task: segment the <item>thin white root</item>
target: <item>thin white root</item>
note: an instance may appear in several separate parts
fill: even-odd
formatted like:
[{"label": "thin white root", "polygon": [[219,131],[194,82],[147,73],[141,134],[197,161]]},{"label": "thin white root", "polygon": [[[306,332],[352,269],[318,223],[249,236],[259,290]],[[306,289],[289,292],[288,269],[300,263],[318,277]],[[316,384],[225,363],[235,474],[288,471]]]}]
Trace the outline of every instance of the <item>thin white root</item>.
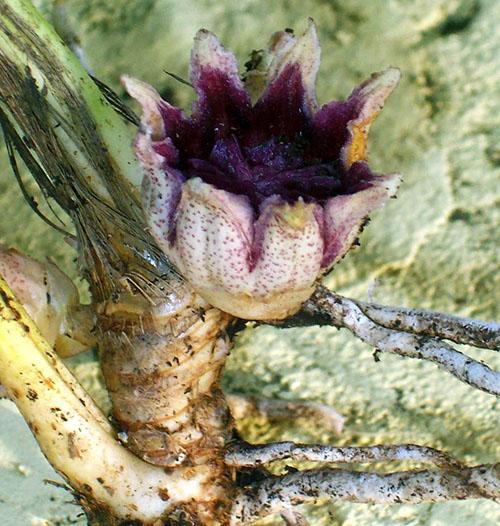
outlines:
[{"label": "thin white root", "polygon": [[439,312],[387,306],[359,301],[355,301],[359,308],[374,322],[387,328],[449,340],[461,344],[466,344],[482,348],[496,350],[500,349],[500,323],[492,321],[488,322],[473,319],[454,316]]},{"label": "thin white root", "polygon": [[113,516],[129,520],[150,521],[157,518],[176,502],[199,498],[205,474],[195,473],[187,475],[182,469],[170,474],[141,460],[121,445],[112,432],[105,418],[48,345],[21,305],[17,302],[4,280],[0,278],[0,382],[16,405],[35,436],[44,454],[52,465],[88,503],[99,503],[100,508],[109,509]]},{"label": "thin white root", "polygon": [[240,467],[254,467],[278,460],[289,459],[299,461],[307,461],[331,463],[371,463],[387,461],[408,461],[434,464],[441,467],[456,468],[462,468],[462,464],[445,453],[433,448],[411,444],[391,445],[380,445],[361,447],[337,447],[326,445],[316,445],[298,444],[291,442],[276,443],[259,445],[243,444],[234,445],[226,453],[225,460],[228,465]]},{"label": "thin white root", "polygon": [[231,413],[236,420],[259,415],[269,420],[294,420],[298,418],[306,418],[313,421],[317,425],[326,430],[333,431],[336,435],[340,435],[343,429],[345,418],[333,408],[327,405],[313,402],[277,400],[261,398],[251,396],[236,394],[228,394],[226,397]]},{"label": "thin white root", "polygon": [[281,477],[271,477],[263,481],[241,489],[235,500],[231,516],[231,526],[238,526],[250,524],[263,517],[289,510],[290,506],[314,502],[321,498],[354,502],[379,504],[435,502],[455,500],[483,498],[496,499],[500,497],[500,465],[484,465],[458,470],[442,470],[408,471],[384,474],[356,472],[334,469],[323,469],[292,473]]},{"label": "thin white root", "polygon": [[382,352],[388,352],[407,357],[422,359],[434,362],[460,380],[476,388],[496,396],[500,396],[500,373],[460,352],[441,340],[386,328],[376,323],[366,315],[354,301],[343,297],[329,291],[323,287],[319,287],[313,297],[305,303],[304,309],[313,314],[327,315],[334,326],[347,328],[360,339]]}]

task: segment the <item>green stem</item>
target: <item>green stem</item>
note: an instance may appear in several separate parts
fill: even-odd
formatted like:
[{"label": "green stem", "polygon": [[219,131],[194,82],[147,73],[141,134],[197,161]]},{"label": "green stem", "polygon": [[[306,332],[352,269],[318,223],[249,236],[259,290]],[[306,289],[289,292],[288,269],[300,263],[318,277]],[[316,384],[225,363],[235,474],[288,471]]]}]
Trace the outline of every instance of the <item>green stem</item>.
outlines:
[{"label": "green stem", "polygon": [[[47,94],[51,112],[59,117],[57,134],[66,146],[68,155],[72,156],[96,194],[110,202],[114,187],[120,184],[130,190],[140,185],[141,173],[131,147],[134,133],[106,100],[100,90],[73,53],[64,43],[56,32],[28,0],[3,0],[0,7],[0,97],[4,110],[12,111],[17,94],[8,91],[5,81],[7,63],[26,74],[27,70],[35,80],[37,88]],[[89,158],[88,151],[81,147],[81,127],[87,123],[92,128],[84,130],[88,135],[90,131],[112,165],[115,181],[111,188],[109,177],[95,166],[96,159]],[[75,100],[80,108],[80,114],[75,113]],[[87,122],[82,121],[82,110]]]}]

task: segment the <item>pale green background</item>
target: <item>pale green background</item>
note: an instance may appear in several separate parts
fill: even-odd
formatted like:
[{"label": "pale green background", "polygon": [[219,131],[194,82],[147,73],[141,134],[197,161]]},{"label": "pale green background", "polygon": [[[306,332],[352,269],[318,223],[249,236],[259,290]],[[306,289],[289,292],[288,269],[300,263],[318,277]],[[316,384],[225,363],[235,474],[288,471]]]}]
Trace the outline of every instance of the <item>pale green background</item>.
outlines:
[{"label": "pale green background", "polygon": [[[353,86],[375,71],[390,65],[400,66],[405,77],[371,133],[371,163],[377,170],[403,172],[404,180],[398,199],[376,214],[362,237],[362,246],[339,264],[327,281],[330,287],[365,300],[369,292],[380,302],[437,309],[488,319],[497,316],[498,292],[498,253],[500,37],[498,32],[499,6],[498,0],[375,0],[371,1],[283,0],[196,1],[157,0],[127,1],[83,0],[66,2],[96,75],[116,88],[119,75],[124,71],[149,81],[174,102],[186,106],[191,96],[188,88],[170,79],[162,70],[166,69],[185,77],[192,37],[199,27],[211,29],[244,61],[249,50],[263,48],[272,32],[289,26],[303,31],[308,16],[313,16],[319,27],[323,56],[317,91],[321,100],[347,96]],[[413,442],[444,448],[469,462],[491,462],[498,457],[498,404],[494,398],[465,386],[432,365],[388,356],[375,364],[370,349],[342,331],[315,328],[284,331],[262,328],[244,333],[232,355],[225,378],[227,388],[282,399],[305,399],[331,404],[348,418],[341,439],[312,427],[272,430],[266,422],[245,422],[244,431],[253,441],[286,438],[347,444]],[[66,492],[43,484],[43,478],[56,479],[11,403],[0,402],[0,525],[5,526],[84,524]],[[374,506],[336,503],[307,511],[313,525],[375,526],[379,525],[492,526],[500,523],[500,507],[488,501],[416,506]],[[4,213],[0,241],[15,245],[39,257],[52,256],[75,276],[73,257],[60,238],[33,215],[21,199],[5,161],[1,159],[0,208]],[[74,367],[87,386],[102,398],[92,357],[82,357]],[[465,350],[499,368],[500,360],[491,351]]]}]

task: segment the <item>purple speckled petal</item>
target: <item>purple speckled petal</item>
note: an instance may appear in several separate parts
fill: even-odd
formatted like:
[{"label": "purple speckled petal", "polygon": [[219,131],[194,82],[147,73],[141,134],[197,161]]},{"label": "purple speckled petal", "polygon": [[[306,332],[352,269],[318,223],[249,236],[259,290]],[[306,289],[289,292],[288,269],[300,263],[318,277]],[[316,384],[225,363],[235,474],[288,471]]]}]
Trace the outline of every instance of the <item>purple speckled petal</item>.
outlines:
[{"label": "purple speckled petal", "polygon": [[[323,247],[321,232],[322,226],[317,220],[321,211],[321,207],[313,203],[307,204],[301,199],[291,205],[278,196],[272,196],[262,203],[260,214],[255,224],[254,240],[252,248],[252,270],[257,274],[261,274],[256,279],[260,288],[269,289],[281,289],[292,281],[305,285],[311,285],[319,269]],[[295,269],[288,272],[285,267]]]},{"label": "purple speckled petal", "polygon": [[[324,245],[322,233],[323,223],[321,206],[312,203],[308,204],[301,200],[291,205],[276,196],[264,201],[258,221],[254,221],[253,208],[245,197],[220,190],[198,178],[188,180],[182,187],[182,196],[175,212],[176,229],[174,238],[160,233],[155,229],[153,233],[165,253],[197,291],[214,306],[223,307],[225,311],[250,319],[265,319],[282,318],[299,308],[300,304],[309,296],[319,271]],[[272,297],[280,300],[268,301]]]},{"label": "purple speckled petal", "polygon": [[204,128],[206,145],[211,147],[215,139],[230,136],[246,124],[251,106],[250,98],[239,76],[237,63],[234,55],[223,48],[216,36],[206,30],[200,30],[196,36],[191,58],[190,78],[198,96],[193,109],[193,123]]},{"label": "purple speckled petal", "polygon": [[141,192],[143,209],[146,220],[152,234],[165,252],[175,235],[175,228],[174,215],[180,199],[184,179],[181,172],[168,165],[163,156],[155,152],[151,145],[151,140],[147,135],[139,134],[136,139],[135,144],[136,153],[144,169],[144,175]]},{"label": "purple speckled petal", "polygon": [[154,140],[163,140],[166,136],[166,132],[164,123],[160,109],[160,104],[165,103],[168,107],[168,103],[162,100],[157,91],[151,86],[146,83],[128,75],[121,75],[121,82],[131,97],[137,100],[141,106],[143,111],[141,118],[141,132],[149,135]]},{"label": "purple speckled petal", "polygon": [[304,35],[297,39],[281,38],[282,45],[278,47],[268,71],[268,86],[254,107],[252,114],[252,125],[245,138],[245,144],[250,147],[265,142],[274,136],[282,136],[292,139],[298,134],[308,130],[313,113],[316,109],[315,82],[320,60],[320,49],[315,26],[311,21]]},{"label": "purple speckled petal", "polygon": [[254,212],[246,197],[239,196],[216,188],[197,177],[189,180],[183,185],[182,196],[176,215],[177,230],[174,243],[166,252],[177,267],[196,289],[222,289],[229,293],[239,294],[249,272],[253,231]]},{"label": "purple speckled petal", "polygon": [[131,77],[123,76],[122,81],[130,95],[138,100],[144,110],[141,120],[141,129],[134,142],[135,151],[144,171],[141,194],[144,214],[149,227],[162,248],[167,246],[170,238],[174,235],[175,226],[173,218],[181,193],[183,179],[182,173],[170,166],[178,161],[178,151],[166,131],[169,124],[165,122],[163,113],[159,109],[171,107],[174,114],[176,109],[167,104],[152,87]]},{"label": "purple speckled petal", "polygon": [[397,173],[376,177],[371,184],[364,189],[349,195],[339,195],[328,200],[324,208],[324,226],[325,248],[321,265],[323,269],[328,269],[344,256],[352,246],[369,214],[386,203],[390,197],[394,196],[398,188],[401,178]]},{"label": "purple speckled petal", "polygon": [[[192,138],[195,133],[190,133],[190,124],[181,110],[164,101],[155,89],[146,83],[124,74],[121,78],[122,83],[131,97],[137,100],[141,106],[143,111],[141,118],[141,128],[140,133],[148,136],[150,140],[147,144],[158,154],[165,158],[166,162],[171,165],[178,162],[180,155],[185,150],[182,138],[188,136]],[[136,149],[138,156],[142,155],[142,149]],[[145,147],[147,143],[143,141],[140,146]],[[149,154],[144,151],[145,156]]]}]

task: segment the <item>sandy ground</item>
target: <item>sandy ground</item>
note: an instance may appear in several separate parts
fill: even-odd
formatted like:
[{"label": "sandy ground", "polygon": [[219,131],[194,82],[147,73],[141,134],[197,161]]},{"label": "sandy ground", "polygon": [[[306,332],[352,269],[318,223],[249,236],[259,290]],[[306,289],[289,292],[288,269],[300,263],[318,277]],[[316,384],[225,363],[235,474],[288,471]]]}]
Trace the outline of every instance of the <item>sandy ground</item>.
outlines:
[{"label": "sandy ground", "polygon": [[[342,262],[326,280],[329,286],[363,300],[370,295],[379,302],[438,309],[487,319],[498,317],[498,250],[495,244],[495,230],[498,226],[499,166],[498,103],[499,99],[500,43],[495,16],[496,0],[414,0],[333,1],[280,0],[270,3],[263,0],[232,2],[156,0],[126,1],[67,1],[68,9],[77,22],[90,65],[98,76],[118,89],[118,74],[127,72],[149,81],[173,102],[187,106],[191,96],[188,88],[164,75],[164,68],[185,77],[192,35],[200,26],[211,29],[244,60],[249,50],[264,47],[271,32],[286,27],[305,28],[307,15],[316,18],[322,39],[323,59],[318,85],[320,101],[346,96],[357,82],[388,65],[399,65],[405,77],[371,132],[371,163],[378,170],[403,172],[405,179],[398,198],[376,215],[362,237],[362,246]],[[469,462],[488,462],[498,458],[498,405],[492,397],[473,390],[429,365],[386,355],[376,364],[369,349],[341,331],[315,328],[285,331],[264,327],[242,334],[228,364],[225,380],[226,389],[284,399],[306,399],[333,405],[346,416],[346,429],[340,438],[304,423],[276,428],[263,421],[242,421],[241,430],[251,440],[289,439],[350,444],[413,442],[443,448]],[[12,404],[0,401],[0,525],[17,526],[84,524],[68,493],[43,481],[57,480]],[[373,506],[334,503],[306,510],[312,525],[374,526],[461,525],[488,526],[500,523],[500,506],[484,501],[413,506]],[[2,157],[3,176],[0,181],[0,206],[4,213],[0,240],[41,257],[50,255],[75,277],[73,255],[60,238],[29,212]],[[96,397],[105,401],[93,355],[73,361],[75,372]],[[498,368],[500,361],[493,352],[465,349],[474,356]]]}]

